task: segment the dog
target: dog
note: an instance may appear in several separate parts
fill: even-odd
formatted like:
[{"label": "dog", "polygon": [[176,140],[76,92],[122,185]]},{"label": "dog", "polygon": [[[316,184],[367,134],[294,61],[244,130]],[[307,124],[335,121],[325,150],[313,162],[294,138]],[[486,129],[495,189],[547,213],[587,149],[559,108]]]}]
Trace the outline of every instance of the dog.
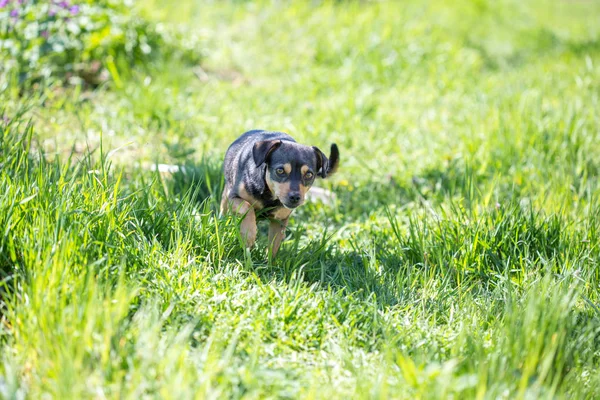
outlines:
[{"label": "dog", "polygon": [[283,132],[259,130],[251,130],[243,134],[230,145],[225,155],[223,169],[225,182],[221,203],[221,215],[231,211],[243,216],[240,228],[240,232],[247,248],[251,248],[255,244],[257,233],[257,219],[270,219],[268,240],[272,256],[276,256],[284,236],[290,214],[298,207],[304,203],[306,194],[313,184],[317,177],[324,179],[336,172],[339,164],[339,151],[336,143],[332,144],[329,158],[315,146],[300,145],[290,136]]}]

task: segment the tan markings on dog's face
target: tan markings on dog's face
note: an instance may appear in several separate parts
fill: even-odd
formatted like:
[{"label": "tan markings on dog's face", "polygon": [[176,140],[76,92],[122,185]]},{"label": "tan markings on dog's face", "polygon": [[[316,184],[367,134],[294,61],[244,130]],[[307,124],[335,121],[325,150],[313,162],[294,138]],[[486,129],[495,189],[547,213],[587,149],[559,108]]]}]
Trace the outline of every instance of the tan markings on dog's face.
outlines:
[{"label": "tan markings on dog's face", "polygon": [[289,175],[291,173],[292,169],[292,167],[290,163],[287,163],[283,165],[283,170],[284,168],[285,173]]},{"label": "tan markings on dog's face", "polygon": [[281,201],[286,199],[290,190],[290,182],[277,182],[271,179],[270,174],[267,173],[266,178],[267,185],[274,197]]},{"label": "tan markings on dog's face", "polygon": [[293,210],[282,207],[283,208],[276,209],[278,210],[274,213],[272,218],[278,220],[284,220],[288,218],[292,212]]},{"label": "tan markings on dog's face", "polygon": [[301,197],[301,202],[304,202],[304,199],[307,192],[309,191],[310,187],[311,186],[306,186],[302,184],[299,185],[299,186]]},{"label": "tan markings on dog's face", "polygon": [[257,199],[249,193],[245,187],[245,183],[241,182],[238,187],[238,193],[239,197],[245,200],[252,205],[255,210],[261,210],[264,206],[262,202],[258,199]]},{"label": "tan markings on dog's face", "polygon": [[268,187],[273,197],[273,199],[276,199],[277,197],[275,190],[275,182],[271,178],[271,177],[267,170],[266,178],[266,180],[265,178]]},{"label": "tan markings on dog's face", "polygon": [[290,189],[290,182],[281,182],[283,183],[278,182],[274,182],[275,192],[276,196],[281,200],[283,200],[287,199]]},{"label": "tan markings on dog's face", "polygon": [[[306,186],[310,187],[314,183],[315,177],[315,172],[307,165],[305,164],[301,166],[301,170],[302,182],[307,185]],[[307,176],[308,173],[312,174],[312,176]]]},{"label": "tan markings on dog's face", "polygon": [[[300,191],[303,201],[306,194],[309,190],[311,188],[311,184],[307,185],[305,185],[301,183],[299,186]],[[301,168],[301,173],[303,178],[306,174],[310,169],[311,168],[307,165],[303,165]],[[310,181],[308,182],[312,182],[314,181]]]}]

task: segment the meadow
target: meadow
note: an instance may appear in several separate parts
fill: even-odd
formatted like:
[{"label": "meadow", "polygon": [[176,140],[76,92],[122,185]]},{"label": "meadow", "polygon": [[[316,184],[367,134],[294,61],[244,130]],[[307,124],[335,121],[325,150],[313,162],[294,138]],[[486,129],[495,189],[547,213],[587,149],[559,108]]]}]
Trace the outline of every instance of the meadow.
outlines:
[{"label": "meadow", "polygon": [[[131,6],[141,18],[135,29],[156,29],[156,36],[144,36],[134,62],[126,61],[127,45],[105,51],[100,37],[81,60],[84,66],[98,56],[101,72],[89,81],[72,69],[61,82],[0,68],[0,398],[177,398],[382,398],[414,399],[477,398],[600,398],[600,3],[593,1],[305,1],[140,1]],[[257,128],[285,131],[303,143],[326,149],[335,141],[342,156],[338,174],[316,184],[337,194],[333,205],[312,201],[294,213],[278,258],[268,258],[265,225],[256,248],[243,250],[236,216],[218,216],[224,150],[240,133]],[[18,52],[6,50],[12,27],[5,29],[0,65],[26,65]],[[169,27],[181,33],[156,43],[166,50],[174,37],[179,45],[152,59],[152,41]],[[186,166],[172,175],[152,171],[157,163]],[[21,18],[0,9],[0,29]],[[93,2],[81,1],[66,23],[85,13]],[[44,30],[40,44],[53,37]]]}]

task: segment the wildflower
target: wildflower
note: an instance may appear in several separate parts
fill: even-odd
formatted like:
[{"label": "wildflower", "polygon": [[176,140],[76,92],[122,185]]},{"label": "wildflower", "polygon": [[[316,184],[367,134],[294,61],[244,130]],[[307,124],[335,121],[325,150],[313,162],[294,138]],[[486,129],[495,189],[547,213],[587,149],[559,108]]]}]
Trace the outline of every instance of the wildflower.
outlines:
[{"label": "wildflower", "polygon": [[79,6],[77,5],[73,5],[70,9],[70,11],[72,15],[76,15],[79,11]]},{"label": "wildflower", "polygon": [[0,0],[0,8],[5,8],[3,7],[7,6],[10,1],[11,0]]},{"label": "wildflower", "polygon": [[56,15],[56,10],[51,8],[48,12],[48,14],[51,18],[52,17]]},{"label": "wildflower", "polygon": [[65,9],[69,7],[69,3],[66,1],[62,1],[57,4],[62,8]]},{"label": "wildflower", "polygon": [[40,34],[43,38],[48,39],[49,35],[49,31],[47,30],[45,30],[40,33]]},{"label": "wildflower", "polygon": [[10,16],[14,18],[18,17],[19,15],[19,11],[17,9],[13,9],[10,13]]}]

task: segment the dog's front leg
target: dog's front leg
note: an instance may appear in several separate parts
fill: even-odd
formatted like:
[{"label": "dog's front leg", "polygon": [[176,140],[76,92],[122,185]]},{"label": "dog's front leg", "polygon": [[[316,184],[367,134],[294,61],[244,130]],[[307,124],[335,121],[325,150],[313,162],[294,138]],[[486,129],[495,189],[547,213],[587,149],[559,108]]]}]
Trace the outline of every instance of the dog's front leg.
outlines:
[{"label": "dog's front leg", "polygon": [[220,209],[221,216],[223,216],[227,213],[230,200],[229,199],[229,195],[230,189],[226,186],[225,186],[223,191],[221,200]]},{"label": "dog's front leg", "polygon": [[287,218],[284,220],[279,220],[271,219],[269,227],[269,236],[268,240],[272,250],[272,256],[276,257],[278,251],[282,241],[285,236],[285,233],[288,222]]},{"label": "dog's front leg", "polygon": [[255,212],[252,206],[245,200],[236,197],[229,200],[230,209],[234,211],[239,215],[244,215],[240,228],[240,232],[245,242],[247,248],[251,248],[255,242],[257,234],[257,228]]}]

